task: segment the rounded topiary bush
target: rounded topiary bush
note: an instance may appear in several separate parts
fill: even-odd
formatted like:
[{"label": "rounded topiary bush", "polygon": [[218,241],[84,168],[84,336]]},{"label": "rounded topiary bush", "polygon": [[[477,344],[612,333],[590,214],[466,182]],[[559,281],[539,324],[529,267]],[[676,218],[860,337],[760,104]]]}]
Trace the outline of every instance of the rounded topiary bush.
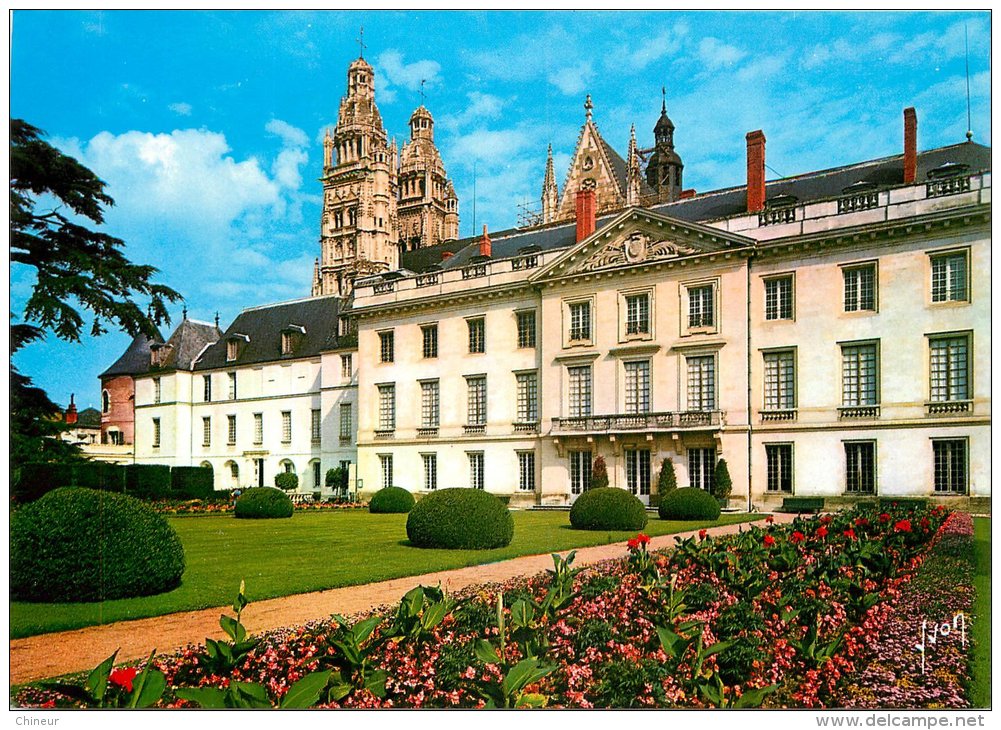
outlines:
[{"label": "rounded topiary bush", "polygon": [[272,518],[287,518],[292,516],[294,510],[292,500],[280,489],[264,487],[246,489],[236,501],[234,512],[237,518],[259,519]]},{"label": "rounded topiary bush", "polygon": [[81,488],[59,488],[13,513],[10,524],[10,586],[12,598],[17,600],[55,602],[89,602],[156,594],[175,588],[180,582],[185,566],[184,552],[180,539],[165,519],[139,500],[125,495]]},{"label": "rounded topiary bush", "polygon": [[641,530],[648,523],[645,507],[637,497],[622,489],[605,487],[587,490],[575,500],[570,512],[570,522],[575,529],[594,530],[619,530],[626,531]]},{"label": "rounded topiary bush", "polygon": [[385,487],[374,494],[369,504],[369,512],[374,513],[409,513],[415,504],[415,497],[407,490],[400,487]]},{"label": "rounded topiary bush", "polygon": [[275,475],[275,484],[276,488],[286,491],[294,491],[298,489],[299,481],[297,474],[293,472],[281,472]]},{"label": "rounded topiary bush", "polygon": [[688,487],[674,490],[663,496],[658,511],[661,519],[672,520],[717,520],[720,515],[720,507],[717,499],[706,491],[699,488]]},{"label": "rounded topiary bush", "polygon": [[511,542],[514,531],[514,522],[511,513],[499,498],[482,490],[463,488],[451,488],[432,492],[420,500],[410,511],[407,522],[407,536],[415,546],[427,548],[475,549],[487,549],[507,546]]}]

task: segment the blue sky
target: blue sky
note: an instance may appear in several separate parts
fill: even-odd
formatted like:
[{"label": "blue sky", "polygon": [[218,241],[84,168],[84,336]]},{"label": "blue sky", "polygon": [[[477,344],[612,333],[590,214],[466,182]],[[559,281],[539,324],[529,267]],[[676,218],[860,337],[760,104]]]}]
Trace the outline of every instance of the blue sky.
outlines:
[{"label": "blue sky", "polygon": [[[423,78],[439,147],[459,195],[462,235],[472,233],[473,172],[476,168],[476,223],[495,230],[516,225],[519,202],[538,208],[547,144],[552,143],[561,186],[584,114],[583,95],[592,94],[595,120],[604,137],[625,157],[630,125],[635,123],[640,146],[650,146],[664,86],[678,150],[685,163],[685,186],[702,191],[743,183],[746,131],[765,130],[771,178],[898,153],[902,145],[902,108],[917,107],[920,149],[962,142],[967,127],[964,27],[968,30],[974,140],[990,145],[989,13],[680,13],[376,12],[14,11],[11,39],[11,113],[45,130],[54,144],[77,157],[104,179],[117,204],[107,215],[106,231],[125,239],[129,258],[161,269],[158,279],[183,293],[191,317],[208,322],[218,310],[224,327],[242,307],[307,295],[318,245],[322,129],[334,125],[348,65],[358,54],[358,26],[364,26],[365,56],[377,70],[376,100],[389,134],[403,142]],[[99,403],[98,375],[127,346],[128,336],[116,333],[70,345],[50,338],[18,355],[17,364],[61,404],[75,391],[80,407]],[[18,313],[32,282],[25,271],[11,270],[11,307]]]}]

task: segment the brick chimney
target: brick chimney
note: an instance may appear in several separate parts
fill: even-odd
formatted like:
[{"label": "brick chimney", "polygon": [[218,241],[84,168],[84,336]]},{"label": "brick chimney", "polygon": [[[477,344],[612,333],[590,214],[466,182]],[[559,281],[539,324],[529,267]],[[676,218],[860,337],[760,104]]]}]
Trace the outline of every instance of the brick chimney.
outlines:
[{"label": "brick chimney", "polygon": [[596,193],[593,181],[590,185],[582,186],[576,195],[576,241],[579,242],[591,235],[595,231],[596,223]]},{"label": "brick chimney", "polygon": [[70,403],[64,414],[64,422],[69,425],[76,424],[78,420],[78,413],[74,401],[74,394],[71,394]]},{"label": "brick chimney", "polygon": [[746,134],[747,156],[747,212],[754,213],[763,210],[765,201],[765,137],[762,130],[756,130]]},{"label": "brick chimney", "polygon": [[681,191],[679,199],[683,200],[688,199],[695,197],[697,193],[695,189],[685,189]]},{"label": "brick chimney", "polygon": [[441,255],[441,261],[445,261],[452,257],[455,253],[448,251],[444,251]]},{"label": "brick chimney", "polygon": [[487,225],[484,223],[482,237],[479,246],[479,256],[490,257],[491,255],[491,240],[488,234]]},{"label": "brick chimney", "polygon": [[916,181],[917,163],[917,122],[916,111],[912,106],[903,110],[904,122],[904,184],[912,184]]}]

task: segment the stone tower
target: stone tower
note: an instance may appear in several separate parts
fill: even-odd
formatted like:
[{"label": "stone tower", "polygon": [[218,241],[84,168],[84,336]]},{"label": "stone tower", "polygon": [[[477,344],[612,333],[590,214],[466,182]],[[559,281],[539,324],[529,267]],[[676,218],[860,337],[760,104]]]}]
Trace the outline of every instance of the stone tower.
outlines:
[{"label": "stone tower", "polygon": [[332,294],[350,296],[355,278],[398,268],[396,148],[387,144],[387,136],[375,101],[373,69],[361,56],[348,67],[347,92],[340,102],[338,120],[332,135],[327,131],[324,141],[323,192],[323,207],[321,219],[321,258],[315,270],[312,291],[313,296]]},{"label": "stone tower", "polygon": [[558,189],[555,177],[552,149],[551,143],[548,148],[546,169],[542,193],[542,199],[543,223],[555,222],[559,203],[559,198]]},{"label": "stone tower", "polygon": [[400,154],[398,211],[399,233],[398,239],[402,250],[414,250],[458,238],[459,219],[458,214],[458,200],[452,183],[448,178],[439,152],[434,143],[434,121],[430,112],[422,104],[412,114],[409,121],[411,138],[403,147]]},{"label": "stone tower", "polygon": [[679,199],[683,187],[682,180],[683,164],[674,147],[673,135],[675,128],[666,111],[666,93],[662,101],[662,113],[654,128],[655,145],[649,158],[646,170],[646,182],[655,191],[657,202],[671,202]]}]

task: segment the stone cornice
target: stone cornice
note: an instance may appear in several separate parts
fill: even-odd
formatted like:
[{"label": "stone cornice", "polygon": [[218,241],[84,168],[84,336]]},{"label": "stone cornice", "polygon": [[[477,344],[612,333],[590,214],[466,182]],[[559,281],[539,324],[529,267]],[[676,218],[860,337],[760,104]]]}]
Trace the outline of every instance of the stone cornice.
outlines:
[{"label": "stone cornice", "polygon": [[481,301],[498,300],[514,297],[521,293],[531,293],[532,289],[526,280],[491,286],[487,286],[471,290],[434,294],[374,305],[369,305],[352,310],[361,319],[366,319],[389,312],[400,313],[416,312],[428,309],[460,308],[464,304]]}]

